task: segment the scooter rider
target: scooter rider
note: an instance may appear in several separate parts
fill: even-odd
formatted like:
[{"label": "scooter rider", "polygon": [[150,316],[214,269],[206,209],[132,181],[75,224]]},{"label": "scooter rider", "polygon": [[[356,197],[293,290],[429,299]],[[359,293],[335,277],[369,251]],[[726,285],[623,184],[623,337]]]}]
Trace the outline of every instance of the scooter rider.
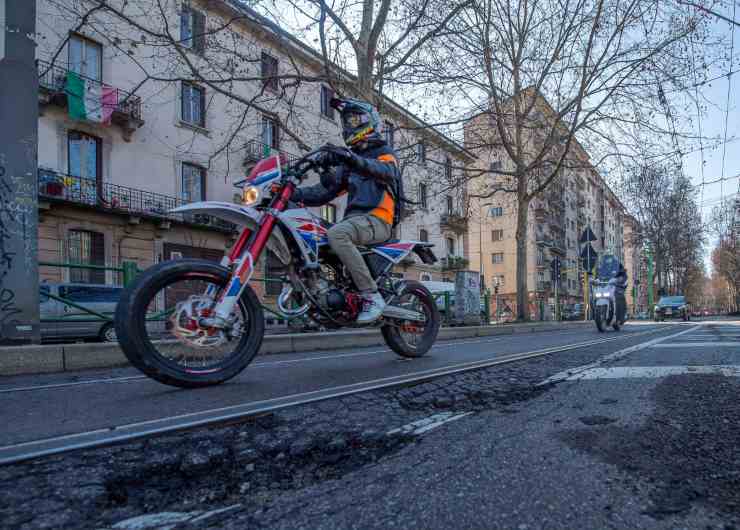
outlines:
[{"label": "scooter rider", "polygon": [[356,246],[381,243],[389,239],[394,223],[400,176],[396,153],[384,140],[382,132],[383,124],[378,112],[371,104],[361,100],[332,98],[331,105],[340,112],[346,148],[328,144],[322,148],[319,162],[326,167],[334,168],[323,173],[320,184],[297,189],[291,200],[310,206],[321,206],[344,194],[348,194],[344,219],[328,230],[329,245],[347,268],[363,298],[363,308],[357,319],[357,323],[368,324],[381,317],[385,302],[360,253]]}]

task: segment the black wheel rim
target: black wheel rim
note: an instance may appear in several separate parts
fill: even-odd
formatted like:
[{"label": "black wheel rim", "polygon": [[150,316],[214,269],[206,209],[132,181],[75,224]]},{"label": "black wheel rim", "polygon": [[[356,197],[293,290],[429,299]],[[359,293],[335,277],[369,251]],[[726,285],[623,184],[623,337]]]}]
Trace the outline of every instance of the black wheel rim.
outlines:
[{"label": "black wheel rim", "polygon": [[[166,279],[145,302],[147,310],[138,315],[138,327],[141,331],[150,352],[162,363],[175,370],[192,375],[208,375],[225,369],[239,357],[238,353],[244,346],[249,336],[250,323],[248,309],[240,300],[235,308],[236,320],[233,331],[224,334],[222,343],[217,340],[209,341],[209,332],[213,338],[220,331],[199,328],[196,318],[189,318],[190,322],[185,322],[189,310],[193,317],[206,315],[197,311],[211,305],[225,285],[224,279],[213,274],[194,272],[181,272]],[[192,339],[196,336],[183,340],[183,329],[204,338],[203,345],[196,345]],[[206,296],[210,286],[214,294]],[[207,298],[211,299],[208,305]]]}]

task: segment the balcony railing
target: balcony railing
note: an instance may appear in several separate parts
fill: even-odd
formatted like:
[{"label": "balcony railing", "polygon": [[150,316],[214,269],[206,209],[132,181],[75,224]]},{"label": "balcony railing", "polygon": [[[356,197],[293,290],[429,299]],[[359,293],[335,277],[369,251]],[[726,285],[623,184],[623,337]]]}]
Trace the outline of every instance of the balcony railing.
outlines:
[{"label": "balcony railing", "polygon": [[[37,59],[37,66],[40,88],[51,94],[53,102],[58,102],[63,105],[67,105],[65,88],[68,74],[71,70]],[[142,121],[141,98],[129,92],[112,86],[116,101],[112,116],[112,120],[118,123],[127,122],[132,119],[138,122]],[[104,85],[101,81],[77,74],[81,78],[87,83],[92,83],[101,87]]]},{"label": "balcony railing", "polygon": [[92,179],[68,175],[49,170],[40,169],[38,173],[39,196],[46,199],[84,205],[108,211],[132,215],[178,221],[199,226],[211,227],[224,231],[235,231],[235,225],[214,217],[198,214],[177,214],[169,213],[170,210],[188,203],[180,198],[109,183],[103,183]]},{"label": "balcony railing", "polygon": [[245,151],[244,166],[249,165],[276,154],[280,154],[286,164],[293,164],[301,158],[292,154],[272,147],[257,140],[251,140],[245,143]]},{"label": "balcony railing", "polygon": [[468,221],[467,217],[456,213],[447,213],[441,215],[440,220],[440,225],[443,229],[446,228],[456,232],[463,233],[467,231]]},{"label": "balcony railing", "polygon": [[468,259],[460,256],[447,256],[440,259],[442,271],[446,271],[461,270],[467,268],[469,263]]}]

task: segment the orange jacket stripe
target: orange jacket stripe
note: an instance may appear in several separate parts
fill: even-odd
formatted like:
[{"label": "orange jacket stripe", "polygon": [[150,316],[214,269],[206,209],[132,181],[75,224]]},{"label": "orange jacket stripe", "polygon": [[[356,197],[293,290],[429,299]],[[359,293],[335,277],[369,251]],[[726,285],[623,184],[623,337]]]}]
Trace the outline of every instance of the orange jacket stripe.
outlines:
[{"label": "orange jacket stripe", "polygon": [[370,214],[382,220],[391,226],[393,224],[394,206],[394,202],[391,195],[385,190],[383,197],[379,206],[370,211]]}]

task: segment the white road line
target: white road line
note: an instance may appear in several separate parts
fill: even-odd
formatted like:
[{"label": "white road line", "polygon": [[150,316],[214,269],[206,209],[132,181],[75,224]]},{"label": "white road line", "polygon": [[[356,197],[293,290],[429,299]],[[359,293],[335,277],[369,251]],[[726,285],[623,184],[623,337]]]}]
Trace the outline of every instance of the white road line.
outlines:
[{"label": "white road line", "polygon": [[686,342],[666,343],[656,344],[649,347],[651,348],[681,348],[704,347],[721,347],[734,346],[740,348],[740,341],[736,342]]},{"label": "white road line", "polygon": [[412,422],[387,432],[387,435],[392,435],[400,433],[418,435],[428,432],[441,426],[446,423],[458,420],[473,413],[471,412],[462,413],[444,412]]},{"label": "white road line", "polygon": [[721,375],[729,377],[740,377],[740,366],[734,365],[709,365],[707,366],[622,366],[591,368],[567,378],[568,381],[579,380],[612,379],[635,378],[660,378],[675,375],[693,374],[706,375]]},{"label": "white road line", "polygon": [[696,330],[698,326],[693,327],[674,334],[661,337],[633,346],[626,348],[605,356],[595,362],[558,373],[544,380],[537,385],[540,386],[559,382],[567,380],[575,375],[591,369],[599,367],[606,363],[618,360],[634,352],[647,348],[664,341],[670,339],[686,334]]}]

